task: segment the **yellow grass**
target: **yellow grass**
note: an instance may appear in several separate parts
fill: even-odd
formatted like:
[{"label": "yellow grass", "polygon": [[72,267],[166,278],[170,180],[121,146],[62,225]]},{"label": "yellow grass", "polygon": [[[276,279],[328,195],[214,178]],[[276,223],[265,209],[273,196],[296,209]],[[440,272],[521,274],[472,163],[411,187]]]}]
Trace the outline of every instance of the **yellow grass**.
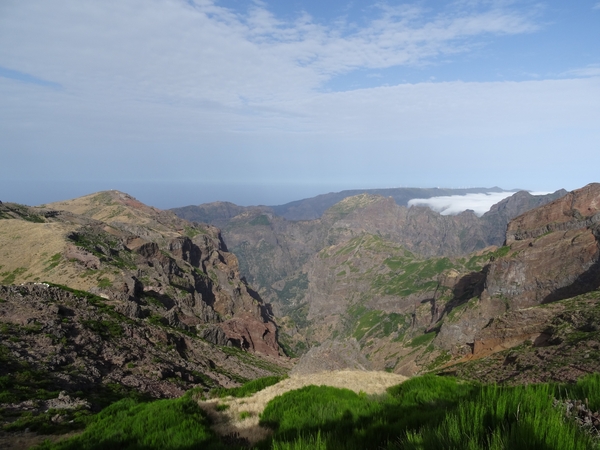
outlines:
[{"label": "yellow grass", "polygon": [[[199,402],[200,407],[207,412],[213,421],[213,428],[215,432],[223,436],[234,434],[246,439],[251,443],[255,443],[265,438],[270,434],[270,430],[259,426],[259,416],[269,401],[286,392],[310,385],[323,385],[350,389],[357,393],[362,391],[368,394],[376,394],[383,393],[389,387],[404,382],[408,378],[394,373],[367,371],[355,371],[345,370],[343,371],[323,372],[306,375],[294,375],[247,398],[236,398],[230,397]],[[217,411],[217,405],[229,405],[225,411]],[[251,415],[244,419],[239,418],[242,413],[248,413]]]},{"label": "yellow grass", "polygon": [[[61,284],[66,284],[77,289],[87,289],[91,288],[90,281],[78,277],[80,270],[60,258],[58,266],[52,267],[51,259],[54,255],[63,253],[67,244],[65,236],[75,228],[71,225],[60,223],[35,223],[14,219],[0,220],[0,273],[12,272],[22,268],[27,269],[22,273],[18,272],[13,284],[36,281],[50,281]],[[5,277],[0,277],[1,281]]]}]

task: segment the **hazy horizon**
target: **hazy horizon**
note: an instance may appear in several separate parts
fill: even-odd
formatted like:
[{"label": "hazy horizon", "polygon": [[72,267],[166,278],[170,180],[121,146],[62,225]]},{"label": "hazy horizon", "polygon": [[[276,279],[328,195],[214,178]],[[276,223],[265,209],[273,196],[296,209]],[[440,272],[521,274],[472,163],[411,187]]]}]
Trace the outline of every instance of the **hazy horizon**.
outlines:
[{"label": "hazy horizon", "polygon": [[[239,185],[206,185],[190,182],[172,183],[98,182],[78,183],[74,185],[70,183],[41,182],[42,189],[23,183],[17,183],[9,189],[5,183],[0,182],[0,201],[20,203],[32,206],[36,206],[79,197],[101,191],[116,190],[127,193],[148,205],[163,209],[168,209],[220,201],[233,203],[240,206],[276,206],[325,194],[349,190],[359,190],[405,188],[491,189],[497,186],[391,186],[345,187],[327,190],[325,186],[288,186],[289,190],[276,189],[276,186],[263,185],[257,189]],[[541,195],[555,191],[534,191],[526,189],[499,187],[506,192],[500,193],[476,194],[434,197],[427,199],[415,198],[408,204],[426,206],[443,214],[455,214],[468,209],[474,210],[478,216],[483,214],[494,204],[511,195],[517,190],[528,190],[534,195]],[[264,202],[253,202],[257,198],[263,198]]]}]

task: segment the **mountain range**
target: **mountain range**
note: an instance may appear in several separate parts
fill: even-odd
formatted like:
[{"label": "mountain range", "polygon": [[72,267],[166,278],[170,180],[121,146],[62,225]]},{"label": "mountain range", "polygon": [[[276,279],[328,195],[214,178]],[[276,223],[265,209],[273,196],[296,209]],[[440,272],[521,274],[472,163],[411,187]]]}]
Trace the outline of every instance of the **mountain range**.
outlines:
[{"label": "mountain range", "polygon": [[[145,205],[124,192],[108,191],[36,207],[0,202],[0,380],[3,388],[1,417],[5,431],[35,418],[57,425],[75,422],[79,410],[94,411],[123,396],[177,397],[193,387],[205,392],[220,386],[235,386],[249,379],[286,373],[308,374],[325,370],[379,370],[410,376],[429,372],[488,382],[523,383],[542,381],[572,381],[600,370],[600,184],[538,196],[520,190],[496,204],[480,218],[471,211],[446,216],[423,206],[407,206],[409,199],[457,192],[409,189],[340,192],[275,207],[262,206],[244,207],[221,202],[162,211]],[[57,407],[69,412],[52,416]]]},{"label": "mountain range", "polygon": [[[280,325],[280,341],[287,346],[290,354],[300,353],[330,337],[361,335],[355,331],[364,315],[351,311],[377,311],[381,314],[409,315],[411,305],[441,293],[441,276],[446,277],[450,269],[456,272],[455,277],[483,267],[486,257],[477,257],[478,265],[464,256],[487,249],[488,254],[504,243],[506,227],[509,221],[520,214],[566,195],[565,190],[546,195],[533,195],[525,191],[519,191],[495,205],[480,218],[470,210],[457,215],[443,215],[423,206],[406,206],[413,196],[424,198],[441,190],[391,189],[378,191],[390,195],[385,197],[368,192],[347,191],[304,200],[280,207],[240,207],[230,204],[216,203],[172,209],[174,213],[190,220],[208,220],[220,226],[227,246],[239,257],[241,272],[262,297],[272,304]],[[299,205],[304,205],[304,209],[314,211],[330,198],[343,199],[326,210],[318,218],[310,220],[289,220],[276,214],[276,209],[288,212]],[[381,369],[390,364],[379,360],[374,367]],[[396,344],[390,346],[390,354],[396,353]],[[403,270],[407,266],[414,268],[412,274]],[[406,275],[394,276],[397,271],[403,271]],[[457,194],[446,189],[442,194]]]}]

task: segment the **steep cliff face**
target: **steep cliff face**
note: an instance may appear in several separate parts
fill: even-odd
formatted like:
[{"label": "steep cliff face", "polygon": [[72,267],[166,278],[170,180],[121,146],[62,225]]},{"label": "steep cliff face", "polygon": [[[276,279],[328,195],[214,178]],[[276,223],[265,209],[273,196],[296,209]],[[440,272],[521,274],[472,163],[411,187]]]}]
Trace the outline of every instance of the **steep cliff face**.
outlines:
[{"label": "steep cliff face", "polygon": [[506,243],[512,249],[507,257],[491,264],[487,277],[485,293],[491,297],[506,296],[518,308],[565,299],[600,287],[600,271],[598,266],[599,252],[598,242],[600,235],[600,184],[590,184],[584,188],[574,191],[551,203],[535,209],[518,217],[509,223],[506,235]]},{"label": "steep cliff face", "polygon": [[472,352],[446,368],[442,372],[485,382],[515,383],[519,384],[535,382],[557,381],[561,382],[574,381],[587,374],[600,372],[600,291],[596,290],[576,297],[520,310],[508,311],[497,316],[483,329],[477,335]]},{"label": "steep cliff face", "polygon": [[5,256],[3,260],[4,282],[49,281],[88,291],[119,302],[118,308],[132,318],[152,318],[172,327],[197,333],[209,340],[221,335],[219,344],[236,346],[249,351],[276,357],[280,353],[276,338],[276,329],[267,306],[246,285],[240,278],[237,258],[225,249],[218,228],[194,225],[170,213],[146,206],[130,196],[116,191],[109,191],[39,208],[24,208],[36,221],[27,220],[10,210],[17,206],[3,205],[4,220],[0,220],[3,238],[0,243]]},{"label": "steep cliff face", "polygon": [[[509,223],[506,235],[506,255],[496,259],[485,268],[481,295],[471,302],[471,307],[460,310],[452,320],[445,320],[436,341],[440,347],[458,353],[471,353],[475,355],[517,345],[528,339],[537,340],[548,323],[548,310],[537,306],[553,303],[597,290],[600,286],[600,184],[592,184],[572,192],[559,199],[521,215]],[[511,322],[512,326],[501,325]]]}]

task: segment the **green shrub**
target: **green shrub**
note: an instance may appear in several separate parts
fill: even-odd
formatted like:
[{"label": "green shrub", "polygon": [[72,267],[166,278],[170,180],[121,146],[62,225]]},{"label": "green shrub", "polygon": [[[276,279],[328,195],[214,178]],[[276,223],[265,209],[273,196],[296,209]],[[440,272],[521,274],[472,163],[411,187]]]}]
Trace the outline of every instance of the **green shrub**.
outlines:
[{"label": "green shrub", "polygon": [[67,440],[56,443],[46,442],[37,448],[41,450],[143,450],[191,450],[197,448],[209,450],[219,450],[227,448],[213,434],[209,427],[207,418],[195,402],[189,396],[174,400],[160,400],[149,403],[139,403],[132,399],[125,399],[113,404],[95,416],[82,434]]},{"label": "green shrub", "polygon": [[116,322],[109,320],[83,320],[82,325],[86,328],[96,333],[102,337],[102,339],[107,340],[120,337],[123,335],[123,330],[120,324]]},{"label": "green shrub", "polygon": [[435,331],[433,331],[422,335],[420,335],[412,339],[408,344],[409,347],[417,347],[425,344],[430,342],[430,341],[434,339],[437,334]]},{"label": "green shrub", "polygon": [[563,396],[588,395],[590,406],[600,398],[600,375],[591,376],[570,387],[547,384],[514,387],[478,384],[429,375],[414,378],[389,389],[387,395],[371,397],[343,389],[310,386],[278,396],[268,404],[261,416],[261,423],[272,428],[275,433],[269,442],[259,444],[259,448],[284,449],[324,448],[329,449],[413,449],[426,450],[449,449],[495,450],[504,449],[514,450],[537,449],[541,450],[584,449],[598,449],[598,443],[565,418],[562,410],[553,407],[553,398],[559,390]]},{"label": "green shrub", "polygon": [[507,449],[522,450],[530,449],[551,450],[575,449],[580,450],[597,448],[590,437],[580,431],[574,423],[566,422],[563,411],[553,407],[552,400],[553,387],[547,384],[515,387],[506,387],[491,385],[479,388],[476,396],[460,403],[445,415],[443,422],[434,425],[428,424],[417,432],[408,432],[399,448],[420,450],[447,449]]}]

